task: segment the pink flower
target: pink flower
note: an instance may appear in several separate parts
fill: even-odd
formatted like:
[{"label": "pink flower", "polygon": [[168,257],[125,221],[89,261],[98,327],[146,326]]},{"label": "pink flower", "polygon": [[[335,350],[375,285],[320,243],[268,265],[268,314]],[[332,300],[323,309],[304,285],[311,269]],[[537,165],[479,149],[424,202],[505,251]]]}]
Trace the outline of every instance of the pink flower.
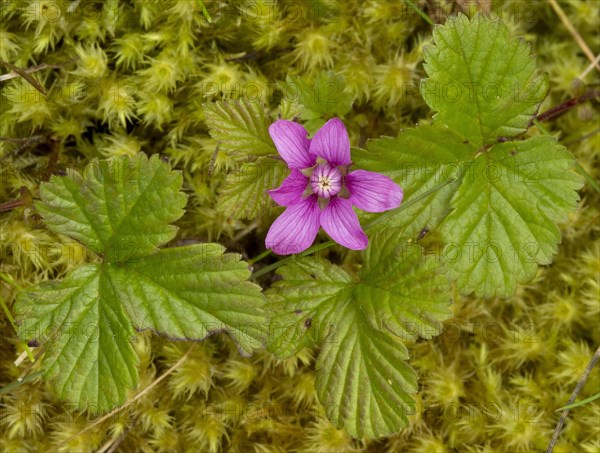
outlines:
[{"label": "pink flower", "polygon": [[299,253],[311,246],[321,226],[334,241],[350,249],[361,250],[367,247],[368,239],[361,227],[352,205],[367,212],[381,212],[399,207],[403,196],[403,190],[389,178],[378,173],[360,170],[348,173],[351,163],[349,138],[344,124],[337,118],[333,118],[317,131],[312,139],[307,138],[308,133],[302,125],[288,120],[278,120],[269,127],[270,135],[279,153],[291,171],[280,187],[268,192],[276,203],[287,208],[271,226],[266,237],[266,247],[281,255]]}]

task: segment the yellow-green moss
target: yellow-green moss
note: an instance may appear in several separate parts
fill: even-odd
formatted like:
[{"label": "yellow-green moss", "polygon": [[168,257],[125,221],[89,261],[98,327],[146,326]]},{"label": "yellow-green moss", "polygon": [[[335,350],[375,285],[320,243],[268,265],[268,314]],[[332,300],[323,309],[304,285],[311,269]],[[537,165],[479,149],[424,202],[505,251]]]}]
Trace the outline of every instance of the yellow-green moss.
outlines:
[{"label": "yellow-green moss", "polygon": [[[10,1],[1,5],[0,58],[25,69],[43,63],[51,66],[32,74],[50,93],[46,98],[19,77],[0,82],[0,137],[25,138],[37,136],[30,144],[0,141],[0,203],[17,198],[22,185],[34,193],[50,161],[49,136],[60,141],[59,168],[82,168],[89,159],[141,152],[165,154],[182,171],[190,198],[177,240],[218,240],[251,258],[259,253],[269,218],[245,222],[219,214],[216,204],[218,186],[234,164],[209,137],[201,107],[208,100],[248,96],[250,86],[263,88],[255,96],[275,109],[275,86],[290,74],[312,79],[324,68],[343,75],[356,104],[346,119],[353,144],[367,137],[389,135],[430,115],[418,93],[418,81],[423,77],[422,48],[429,41],[431,28],[402,1],[205,2],[213,22],[204,17],[198,1],[164,1],[139,0],[125,3],[80,1],[71,3]],[[40,378],[0,395],[0,451],[94,451],[117,444],[117,451],[344,452],[542,451],[546,448],[558,417],[555,409],[565,404],[576,382],[600,342],[600,195],[586,184],[580,209],[562,228],[564,238],[553,264],[539,270],[537,278],[508,300],[455,299],[454,315],[439,338],[409,345],[412,361],[421,376],[417,410],[408,429],[387,439],[365,441],[352,439],[328,422],[314,395],[314,352],[305,349],[294,358],[280,362],[264,351],[249,359],[240,357],[230,340],[218,335],[195,347],[185,362],[151,391],[126,409],[72,439],[94,421],[59,402]],[[574,84],[590,63],[546,2],[494,1],[495,12],[501,11],[511,31],[531,42],[541,68],[550,74],[551,90],[541,109],[547,109],[599,83],[596,69]],[[21,286],[60,277],[89,258],[80,246],[46,231],[28,207],[0,213],[0,270]],[[597,104],[586,103],[550,124],[596,181],[600,180]],[[140,390],[146,387],[182,357],[191,345],[169,341],[140,332],[135,347],[140,357]],[[572,410],[555,452],[600,451],[600,402]],[[13,362],[24,350],[1,312],[0,384],[13,383],[29,365],[28,358],[17,367]],[[591,49],[598,52],[598,3],[591,1],[560,2]],[[448,13],[487,2],[413,1],[440,22]],[[600,369],[595,368],[579,398],[592,395],[600,388]],[[16,285],[0,282],[0,296],[11,307]]]}]

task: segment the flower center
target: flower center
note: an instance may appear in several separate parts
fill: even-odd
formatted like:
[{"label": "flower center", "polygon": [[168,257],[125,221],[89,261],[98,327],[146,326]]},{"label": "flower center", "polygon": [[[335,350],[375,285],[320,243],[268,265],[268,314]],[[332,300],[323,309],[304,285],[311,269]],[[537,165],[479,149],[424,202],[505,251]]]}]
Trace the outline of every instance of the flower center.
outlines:
[{"label": "flower center", "polygon": [[342,188],[342,174],[338,168],[326,163],[317,165],[312,174],[310,180],[311,187],[314,193],[323,198],[329,198],[339,193]]}]

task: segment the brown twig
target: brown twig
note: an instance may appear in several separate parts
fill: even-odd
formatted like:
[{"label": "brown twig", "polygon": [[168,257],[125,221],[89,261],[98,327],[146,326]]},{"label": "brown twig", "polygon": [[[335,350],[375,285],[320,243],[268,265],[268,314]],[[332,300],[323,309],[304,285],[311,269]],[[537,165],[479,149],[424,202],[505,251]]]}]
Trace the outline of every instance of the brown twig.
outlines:
[{"label": "brown twig", "polygon": [[[591,371],[600,358],[600,347],[599,347],[588,364],[583,374],[577,383],[575,388],[570,398],[567,403],[568,406],[573,403],[579,394],[586,382]],[[547,450],[546,453],[552,453],[553,450],[556,444],[570,410],[569,408],[562,411],[561,416],[556,426],[554,433]]]},{"label": "brown twig", "polygon": [[15,200],[0,204],[0,212],[10,211],[11,210],[24,205],[25,204],[22,198],[19,198]]},{"label": "brown twig", "polygon": [[[68,60],[64,63],[60,64],[53,64],[55,65],[43,63],[39,65],[28,68],[22,71],[29,74],[40,71],[47,68],[52,69],[58,69],[63,67],[77,60],[74,58]],[[13,71],[9,73],[0,75],[0,82],[14,78],[20,76],[19,74]]]},{"label": "brown twig", "polygon": [[0,141],[16,144],[20,144],[34,140],[44,139],[47,137],[43,135],[36,135],[26,138],[22,138],[4,137],[0,137]]},{"label": "brown twig", "polygon": [[30,147],[35,146],[47,142],[49,138],[49,134],[40,134],[25,138],[0,137],[0,141],[2,141],[19,145],[15,150],[11,151],[17,153],[21,151]]},{"label": "brown twig", "polygon": [[16,208],[22,206],[32,206],[33,201],[33,197],[27,187],[22,186],[20,190],[20,195],[18,199],[6,202],[0,205],[0,212],[8,211]]},{"label": "brown twig", "polygon": [[0,60],[0,64],[8,68],[21,77],[31,85],[43,95],[47,97],[47,93],[45,89],[34,77],[30,75],[30,73],[8,62]]},{"label": "brown twig", "polygon": [[126,439],[127,435],[131,430],[134,426],[129,426],[126,430],[121,433],[115,440],[110,440],[104,445],[98,449],[97,453],[114,453],[123,441]]},{"label": "brown twig", "polygon": [[550,120],[561,116],[576,106],[587,101],[600,97],[600,90],[590,90],[579,97],[570,99],[538,115],[532,119],[530,126],[533,125],[534,119],[541,122]]},{"label": "brown twig", "polygon": [[47,167],[42,177],[42,181],[48,181],[55,170],[59,159],[60,147],[60,142],[55,138],[51,138],[51,150]]}]

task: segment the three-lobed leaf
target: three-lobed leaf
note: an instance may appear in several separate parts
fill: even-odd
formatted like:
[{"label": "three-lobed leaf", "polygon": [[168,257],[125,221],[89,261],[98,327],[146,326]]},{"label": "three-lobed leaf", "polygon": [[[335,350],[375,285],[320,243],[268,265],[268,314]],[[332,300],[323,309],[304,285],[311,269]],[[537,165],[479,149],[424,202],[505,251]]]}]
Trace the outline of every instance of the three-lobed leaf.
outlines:
[{"label": "three-lobed leaf", "polygon": [[431,337],[439,333],[442,321],[448,318],[450,297],[448,284],[434,259],[424,259],[418,246],[406,247],[395,242],[393,232],[382,232],[373,235],[358,281],[341,268],[326,261],[312,258],[301,258],[278,270],[282,278],[269,290],[267,310],[272,312],[270,350],[279,356],[286,357],[306,346],[321,344],[317,365],[316,387],[320,403],[324,406],[328,418],[338,427],[343,427],[354,437],[378,437],[397,432],[407,424],[407,416],[414,412],[414,402],[411,396],[417,389],[416,374],[406,361],[408,354],[402,340]]},{"label": "three-lobed leaf", "polygon": [[568,213],[576,209],[581,178],[572,171],[575,162],[572,155],[552,137],[536,137],[521,141],[508,141],[527,129],[547,90],[547,76],[536,75],[535,61],[529,54],[529,46],[519,40],[509,38],[506,27],[500,21],[490,21],[478,14],[471,20],[460,14],[442,26],[436,26],[433,45],[425,52],[425,67],[430,79],[423,80],[421,92],[428,104],[437,111],[432,125],[402,131],[397,138],[381,138],[367,143],[367,152],[356,153],[355,161],[363,168],[388,174],[405,189],[405,202],[450,177],[455,180],[405,212],[410,222],[397,219],[387,227],[400,228],[409,235],[421,230],[439,227],[444,247],[438,249],[439,258],[444,260],[449,277],[457,282],[461,293],[490,297],[494,296],[507,297],[514,293],[517,283],[524,283],[533,279],[538,264],[548,264],[560,240],[557,223],[565,220]]},{"label": "three-lobed leaf", "polygon": [[96,413],[107,411],[124,402],[127,390],[137,385],[137,358],[130,343],[136,330],[152,329],[170,338],[200,340],[213,333],[225,331],[231,335],[242,354],[247,355],[263,344],[266,330],[260,287],[247,281],[250,271],[238,254],[224,254],[224,248],[217,244],[197,244],[185,247],[161,249],[156,248],[174,237],[176,229],[168,224],[182,215],[186,197],[181,193],[181,174],[173,171],[155,155],[149,159],[141,153],[133,158],[123,157],[101,162],[93,161],[84,171],[82,176],[72,170],[62,177],[54,177],[41,188],[42,198],[36,205],[51,230],[77,239],[100,256],[100,264],[88,264],[77,269],[61,281],[46,282],[20,292],[14,307],[20,323],[19,336],[25,340],[37,339],[48,344],[43,366],[46,377],[54,378],[57,393],[77,407]]}]

